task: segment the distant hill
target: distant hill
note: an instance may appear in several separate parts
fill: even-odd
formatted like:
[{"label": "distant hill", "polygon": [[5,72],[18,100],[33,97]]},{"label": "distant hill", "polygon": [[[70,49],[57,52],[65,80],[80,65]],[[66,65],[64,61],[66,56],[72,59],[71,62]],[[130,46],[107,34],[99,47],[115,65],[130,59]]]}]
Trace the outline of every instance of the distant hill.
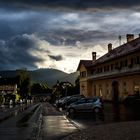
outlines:
[{"label": "distant hill", "polygon": [[[75,73],[68,74],[59,70],[53,69],[36,69],[38,70],[28,71],[31,77],[33,83],[34,82],[44,83],[46,82],[49,86],[53,86],[57,81],[57,80],[62,81],[67,81],[72,83],[73,84],[74,84],[76,79],[78,76],[78,72],[73,72]],[[12,77],[16,76],[16,70],[7,70],[5,71],[0,71],[0,76],[5,77]]]}]

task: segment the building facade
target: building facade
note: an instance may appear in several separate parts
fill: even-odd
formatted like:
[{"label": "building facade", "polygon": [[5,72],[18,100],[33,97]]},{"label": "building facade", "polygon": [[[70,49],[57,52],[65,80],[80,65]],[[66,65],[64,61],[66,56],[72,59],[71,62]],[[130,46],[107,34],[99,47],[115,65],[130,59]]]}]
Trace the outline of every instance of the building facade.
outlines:
[{"label": "building facade", "polygon": [[134,39],[134,35],[133,34],[129,34],[125,37],[127,37],[127,43],[124,44],[114,49],[112,49],[112,44],[108,44],[108,53],[98,59],[96,59],[96,52],[92,52],[92,60],[81,60],[79,64],[77,69],[80,73],[80,93],[86,96],[87,97],[99,96],[103,98],[105,100],[111,100],[115,101],[119,100],[119,101],[123,100],[126,96],[137,93],[138,95],[140,92],[140,37]]},{"label": "building facade", "polygon": [[9,103],[11,99],[14,103],[16,101],[17,97],[16,98],[17,94],[17,79],[15,78],[0,78],[0,101],[1,99],[0,103],[4,103],[2,104],[7,103]]}]

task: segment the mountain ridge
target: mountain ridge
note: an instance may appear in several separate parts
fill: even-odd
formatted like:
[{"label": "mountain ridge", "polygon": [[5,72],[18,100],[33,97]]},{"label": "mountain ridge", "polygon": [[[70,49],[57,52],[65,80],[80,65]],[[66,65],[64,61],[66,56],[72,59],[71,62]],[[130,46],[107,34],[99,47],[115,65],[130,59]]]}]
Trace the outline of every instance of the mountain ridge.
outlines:
[{"label": "mountain ridge", "polygon": [[[48,85],[48,86],[52,87],[55,83],[56,85],[57,80],[61,82],[66,81],[71,82],[69,83],[75,84],[75,81],[78,76],[78,72],[71,73],[69,74],[59,70],[55,69],[37,69],[35,70],[27,70],[30,76],[33,83],[47,83]],[[16,75],[16,71],[18,70],[3,70],[5,71],[0,71],[0,76],[3,77],[15,77]]]}]

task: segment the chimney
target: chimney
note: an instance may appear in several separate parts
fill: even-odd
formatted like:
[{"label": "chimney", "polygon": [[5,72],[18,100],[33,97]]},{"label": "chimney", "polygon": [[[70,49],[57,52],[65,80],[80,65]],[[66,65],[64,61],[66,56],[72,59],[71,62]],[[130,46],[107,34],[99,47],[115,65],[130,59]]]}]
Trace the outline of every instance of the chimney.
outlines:
[{"label": "chimney", "polygon": [[126,36],[127,42],[129,42],[133,40],[134,40],[134,34],[127,34]]},{"label": "chimney", "polygon": [[96,52],[92,52],[92,58],[93,62],[96,61]]},{"label": "chimney", "polygon": [[108,51],[109,53],[112,49],[112,44],[110,42],[108,45]]}]

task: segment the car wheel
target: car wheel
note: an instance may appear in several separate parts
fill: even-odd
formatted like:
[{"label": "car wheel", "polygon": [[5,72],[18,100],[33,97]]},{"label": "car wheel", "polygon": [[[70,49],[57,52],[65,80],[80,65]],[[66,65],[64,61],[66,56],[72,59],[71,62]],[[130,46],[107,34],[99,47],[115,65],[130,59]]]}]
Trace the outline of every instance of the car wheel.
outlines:
[{"label": "car wheel", "polygon": [[101,110],[97,107],[95,108],[94,109],[94,113],[98,114],[100,111]]},{"label": "car wheel", "polygon": [[75,118],[75,110],[72,108],[70,108],[69,111],[69,117],[74,118]]},{"label": "car wheel", "polygon": [[70,114],[74,114],[74,109],[72,108],[70,108],[69,111]]}]

